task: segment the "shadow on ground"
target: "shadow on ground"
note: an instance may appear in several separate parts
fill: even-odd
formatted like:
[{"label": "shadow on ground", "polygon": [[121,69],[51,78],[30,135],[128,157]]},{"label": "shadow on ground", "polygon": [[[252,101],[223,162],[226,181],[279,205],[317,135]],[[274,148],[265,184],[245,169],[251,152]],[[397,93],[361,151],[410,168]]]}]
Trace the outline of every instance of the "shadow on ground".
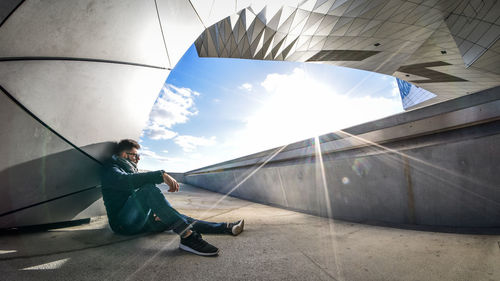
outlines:
[{"label": "shadow on ground", "polygon": [[5,233],[0,236],[0,269],[3,280],[331,280],[500,280],[500,236],[429,232],[351,223],[323,218],[228,197],[218,203],[222,195],[182,184],[180,193],[166,195],[172,204],[182,212],[193,217],[215,221],[233,221],[244,217],[246,222],[245,231],[239,236],[207,235],[203,237],[221,249],[219,257],[210,258],[195,256],[178,249],[179,238],[171,232],[134,236],[124,236],[113,234],[109,228],[105,217],[93,218],[90,223],[39,232],[15,233]]}]

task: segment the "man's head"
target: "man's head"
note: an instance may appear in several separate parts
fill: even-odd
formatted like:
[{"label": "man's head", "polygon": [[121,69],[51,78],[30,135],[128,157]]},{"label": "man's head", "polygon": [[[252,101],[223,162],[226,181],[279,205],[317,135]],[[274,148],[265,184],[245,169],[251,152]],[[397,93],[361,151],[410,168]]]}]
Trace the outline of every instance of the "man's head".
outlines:
[{"label": "man's head", "polygon": [[117,156],[127,159],[132,162],[137,164],[140,159],[140,157],[138,153],[138,149],[140,149],[140,146],[138,142],[134,140],[130,139],[123,139],[118,143],[117,148]]}]

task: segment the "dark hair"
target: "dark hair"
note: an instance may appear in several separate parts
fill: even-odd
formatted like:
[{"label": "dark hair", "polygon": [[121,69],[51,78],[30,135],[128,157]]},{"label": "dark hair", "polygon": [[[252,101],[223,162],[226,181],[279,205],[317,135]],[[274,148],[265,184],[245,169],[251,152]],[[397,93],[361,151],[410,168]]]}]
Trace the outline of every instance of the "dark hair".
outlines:
[{"label": "dark hair", "polygon": [[127,151],[133,148],[140,149],[140,146],[138,142],[134,140],[130,139],[122,139],[117,145],[116,150],[116,154],[119,154],[124,151]]}]

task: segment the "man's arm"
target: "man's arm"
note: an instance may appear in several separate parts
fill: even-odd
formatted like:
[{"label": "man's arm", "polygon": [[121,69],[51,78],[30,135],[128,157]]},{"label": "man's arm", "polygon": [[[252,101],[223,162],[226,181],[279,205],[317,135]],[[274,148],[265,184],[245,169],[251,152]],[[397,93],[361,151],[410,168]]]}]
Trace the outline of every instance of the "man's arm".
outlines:
[{"label": "man's arm", "polygon": [[149,184],[158,184],[164,182],[163,171],[157,171],[141,173],[127,173],[123,171],[119,168],[115,166],[112,166],[107,168],[104,174],[103,179],[103,185],[109,188],[114,189],[120,189],[133,190],[142,186]]},{"label": "man's arm", "polygon": [[179,191],[179,185],[177,181],[172,177],[165,172],[163,172],[163,179],[164,183],[165,183],[170,187],[168,191],[169,192],[175,192]]}]

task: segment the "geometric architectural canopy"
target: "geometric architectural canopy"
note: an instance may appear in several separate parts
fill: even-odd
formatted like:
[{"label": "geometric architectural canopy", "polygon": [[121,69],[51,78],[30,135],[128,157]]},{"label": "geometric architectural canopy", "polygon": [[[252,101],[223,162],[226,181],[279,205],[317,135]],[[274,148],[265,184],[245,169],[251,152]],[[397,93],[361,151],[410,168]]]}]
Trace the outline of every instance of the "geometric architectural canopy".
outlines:
[{"label": "geometric architectural canopy", "polygon": [[286,1],[285,6],[255,4],[239,11],[207,28],[195,42],[199,55],[206,57],[220,57],[307,62],[316,62],[360,69],[391,75],[414,84],[438,96],[421,105],[450,99],[500,85],[500,2],[491,0],[479,1],[461,1],[449,0],[437,1],[353,0],[308,0],[304,1]]}]

